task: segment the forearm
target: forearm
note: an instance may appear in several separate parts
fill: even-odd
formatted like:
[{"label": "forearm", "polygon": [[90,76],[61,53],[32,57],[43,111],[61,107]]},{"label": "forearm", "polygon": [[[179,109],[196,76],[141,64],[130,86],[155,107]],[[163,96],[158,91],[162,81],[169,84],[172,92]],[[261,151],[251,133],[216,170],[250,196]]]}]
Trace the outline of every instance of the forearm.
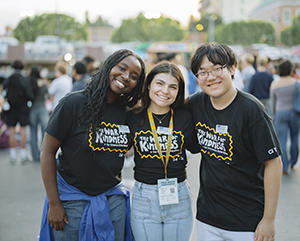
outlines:
[{"label": "forearm", "polygon": [[265,197],[265,202],[264,213],[263,218],[270,219],[275,219],[277,208],[279,198],[281,183],[282,170],[282,166],[281,157],[277,157],[277,158],[270,160],[265,163],[264,183]]},{"label": "forearm", "polygon": [[56,162],[55,157],[50,156],[43,152],[41,152],[41,169],[42,177],[49,202],[50,206],[53,202],[53,204],[60,202],[58,191],[57,183],[56,168]]},{"label": "forearm", "polygon": [[41,162],[41,169],[42,177],[49,202],[50,205],[60,203],[57,184],[56,165],[56,153],[61,144],[59,141],[47,133],[45,133],[45,138],[44,136],[43,144],[41,150],[41,154],[40,158]]}]

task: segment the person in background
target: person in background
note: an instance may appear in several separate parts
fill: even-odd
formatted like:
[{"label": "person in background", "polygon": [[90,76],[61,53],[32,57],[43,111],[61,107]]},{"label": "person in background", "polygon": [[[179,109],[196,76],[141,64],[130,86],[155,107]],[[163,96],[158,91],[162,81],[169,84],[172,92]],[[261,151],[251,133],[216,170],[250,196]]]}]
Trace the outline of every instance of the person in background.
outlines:
[{"label": "person in background", "polygon": [[83,62],[86,66],[87,71],[87,75],[90,79],[93,75],[94,71],[94,64],[95,62],[94,58],[93,58],[90,56],[85,56],[83,60],[82,59],[82,64]]},{"label": "person in background", "polygon": [[80,90],[85,89],[86,84],[87,82],[90,78],[87,74],[86,76],[87,71],[86,66],[81,62],[76,62],[74,66],[73,65],[72,76],[75,80],[75,81],[73,84],[73,86],[71,92],[77,91]]},{"label": "person in background", "polygon": [[198,91],[202,91],[201,90],[197,81],[197,80],[196,76],[192,73],[191,69],[188,69],[189,83],[188,90],[189,88],[189,93],[190,95]]},{"label": "person in background", "polygon": [[240,90],[243,90],[244,86],[244,82],[240,71],[238,68],[239,67],[236,67],[234,77],[232,81],[233,81],[233,83],[234,87]]},{"label": "person in background", "polygon": [[[45,128],[48,120],[48,112],[45,106],[45,102],[48,94],[48,84],[46,79],[42,79],[40,75],[41,70],[39,66],[31,66],[28,71],[28,78],[32,93],[34,97],[32,101],[32,106],[30,110],[30,133],[31,149],[31,153],[33,161],[40,162],[40,149],[44,136],[45,132]],[[39,133],[41,133],[41,137],[39,141]],[[40,126],[40,131],[38,130]]]},{"label": "person in background", "polygon": [[249,86],[249,93],[253,95],[257,98],[265,105],[269,112],[272,117],[272,112],[270,100],[270,86],[273,80],[273,75],[269,72],[267,70],[268,62],[268,58],[265,56],[258,56],[257,59],[257,71],[251,78]]},{"label": "person in background", "polygon": [[55,66],[55,75],[56,79],[54,79],[51,83],[49,88],[48,91],[50,95],[50,100],[52,103],[52,108],[51,113],[57,105],[60,99],[70,92],[72,88],[72,79],[71,77],[67,75],[67,63],[65,62],[58,62]]},{"label": "person in background", "polygon": [[170,62],[175,64],[180,70],[183,76],[185,83],[185,95],[186,97],[189,96],[189,77],[187,68],[183,65],[180,63],[182,62],[181,57],[179,54],[173,53],[169,53],[165,58],[165,60],[170,61]]},{"label": "person in background", "polygon": [[132,192],[132,206],[131,221],[134,237],[136,241],[142,241],[177,240],[186,241],[190,240],[193,228],[193,220],[191,200],[191,191],[188,183],[186,179],[186,169],[187,161],[186,148],[194,152],[199,151],[196,145],[197,150],[193,150],[193,145],[196,141],[196,137],[192,123],[192,117],[191,113],[184,109],[184,89],[185,89],[183,77],[178,67],[174,64],[167,61],[157,63],[148,74],[145,83],[140,104],[127,114],[127,122],[131,131],[131,137],[134,150],[134,175],[135,183]]},{"label": "person in background", "polygon": [[[47,125],[41,153],[41,170],[47,196],[44,207],[40,236],[41,241],[50,240],[52,235],[55,241],[95,240],[120,241],[132,241],[132,235],[130,227],[130,202],[129,193],[121,182],[121,171],[123,167],[125,154],[129,146],[129,127],[125,126],[126,116],[126,108],[135,105],[141,96],[145,75],[145,66],[141,58],[129,50],[122,49],[115,52],[108,57],[100,69],[87,84],[84,90],[73,92],[63,97],[51,115]],[[60,152],[56,161],[56,153],[60,147]]]},{"label": "person in background", "polygon": [[253,66],[254,61],[254,57],[253,55],[249,53],[246,53],[241,56],[242,66],[243,69],[242,69],[241,73],[244,84],[243,91],[249,93],[249,89],[250,81],[252,77],[255,73],[256,71]]},{"label": "person in background", "polygon": [[[293,63],[287,60],[278,65],[278,71],[280,79],[271,83],[270,92],[271,103],[273,111],[275,129],[277,133],[283,152],[282,156],[283,168],[283,174],[286,175],[288,174],[289,168],[293,169],[298,160],[299,152],[299,133],[300,117],[294,109],[294,103],[295,81],[299,81],[291,76],[293,69]],[[289,149],[287,147],[287,142],[289,136],[291,143]]]},{"label": "person in background", "polygon": [[28,87],[29,87],[28,82],[25,77],[21,73],[21,71],[24,67],[23,63],[19,60],[13,61],[12,67],[16,70],[4,83],[3,87],[6,91],[6,97],[10,106],[9,110],[5,112],[5,121],[9,128],[9,135],[10,157],[10,164],[16,164],[16,130],[17,124],[19,128],[20,140],[20,145],[21,163],[25,164],[29,162],[29,160],[26,149],[26,140],[27,142],[26,133],[26,126],[29,125],[30,100],[34,99],[33,97]]},{"label": "person in background", "polygon": [[217,240],[245,241],[262,240],[275,241],[275,219],[281,183],[282,165],[280,156],[282,152],[271,118],[263,104],[251,95],[234,87],[232,81],[235,72],[236,58],[231,48],[223,44],[200,44],[191,58],[191,69],[198,79],[202,92],[198,92],[188,98],[188,106],[192,112],[194,125],[196,129],[199,147],[201,148],[200,181],[200,186],[197,204],[197,233],[198,241]]}]

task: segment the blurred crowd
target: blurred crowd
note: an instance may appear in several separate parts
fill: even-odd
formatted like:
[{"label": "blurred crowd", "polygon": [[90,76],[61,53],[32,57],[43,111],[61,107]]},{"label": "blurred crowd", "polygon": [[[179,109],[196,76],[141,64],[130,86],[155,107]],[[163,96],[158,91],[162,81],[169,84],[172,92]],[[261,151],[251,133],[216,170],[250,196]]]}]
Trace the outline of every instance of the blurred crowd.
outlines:
[{"label": "blurred crowd", "polygon": [[[71,67],[72,71],[68,71],[69,66],[66,62],[62,61],[57,62],[55,66],[55,78],[51,81],[41,73],[41,67],[36,65],[28,67],[26,76],[24,74],[22,62],[17,60],[12,63],[15,72],[8,78],[1,81],[0,109],[1,113],[0,126],[0,149],[9,148],[10,152],[10,160],[12,164],[17,162],[16,146],[20,148],[21,163],[27,163],[29,160],[34,161],[39,161],[41,143],[44,135],[44,130],[49,117],[61,98],[67,93],[84,89],[87,82],[97,70],[94,65],[95,61],[92,57],[87,56],[81,61],[77,62]],[[293,161],[288,158],[295,159],[298,155],[299,116],[292,116],[283,123],[278,124],[283,111],[289,111],[293,109],[294,82],[285,80],[287,75],[290,80],[300,79],[300,68],[299,63],[294,63],[281,59],[273,60],[265,56],[259,55],[259,51],[253,51],[253,53],[244,53],[238,57],[238,65],[234,76],[233,83],[236,88],[252,94],[265,105],[273,119],[278,136],[284,151],[283,159],[284,165],[284,174],[288,173],[289,168],[293,168]],[[183,74],[186,84],[185,96],[188,96],[198,91],[201,91],[196,77],[191,71],[189,66],[184,66],[183,62],[180,55],[175,53],[171,53],[158,58],[158,61],[167,60],[177,65]],[[288,137],[292,140],[292,146],[287,156],[286,146]],[[31,156],[26,149],[26,143],[30,143]],[[149,71],[154,63],[149,63],[145,60]],[[12,103],[16,100],[20,103]],[[286,112],[284,115],[288,116]]]},{"label": "blurred crowd", "polygon": [[[95,60],[91,56],[86,56],[83,60],[75,63],[71,70],[71,74],[68,74],[70,66],[64,61],[58,61],[54,67],[55,77],[53,80],[49,80],[47,75],[43,74],[41,66],[36,65],[30,66],[26,69],[21,60],[16,60],[10,65],[15,71],[7,78],[2,78],[0,88],[0,111],[1,115],[0,122],[0,149],[5,149],[9,148],[10,154],[10,160],[11,164],[17,164],[19,159],[21,164],[25,164],[31,161],[39,162],[41,145],[44,135],[44,131],[49,117],[61,98],[70,92],[78,91],[84,89],[86,84],[95,72],[94,64]],[[18,156],[17,152],[18,148],[20,152]]]}]

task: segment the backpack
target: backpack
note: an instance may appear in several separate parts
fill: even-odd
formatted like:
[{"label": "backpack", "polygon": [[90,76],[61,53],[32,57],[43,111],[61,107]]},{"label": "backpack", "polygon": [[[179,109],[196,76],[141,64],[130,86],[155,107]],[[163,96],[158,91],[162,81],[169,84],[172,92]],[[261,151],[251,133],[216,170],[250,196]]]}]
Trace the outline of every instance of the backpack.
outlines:
[{"label": "backpack", "polygon": [[26,89],[25,91],[26,86],[25,79],[22,75],[18,73],[15,73],[9,77],[7,82],[6,89],[6,98],[11,107],[15,108],[19,108],[25,105],[26,107],[26,104],[29,99],[26,93]]}]

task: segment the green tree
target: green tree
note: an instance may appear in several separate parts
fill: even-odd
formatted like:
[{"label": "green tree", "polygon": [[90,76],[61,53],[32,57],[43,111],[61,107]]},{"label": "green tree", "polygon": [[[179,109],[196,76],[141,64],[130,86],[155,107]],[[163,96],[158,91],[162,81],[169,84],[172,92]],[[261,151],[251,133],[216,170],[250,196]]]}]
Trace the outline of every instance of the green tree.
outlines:
[{"label": "green tree", "polygon": [[190,31],[196,31],[196,25],[200,24],[203,26],[203,30],[204,32],[208,32],[209,30],[209,18],[211,18],[211,16],[215,18],[214,25],[215,23],[215,27],[221,25],[223,20],[222,21],[222,17],[220,15],[213,13],[204,13],[201,17],[201,19],[200,20],[196,20],[192,15],[190,18],[188,29]]},{"label": "green tree", "polygon": [[300,44],[300,15],[294,17],[292,24],[292,25],[285,28],[280,32],[280,40],[282,44],[290,46],[296,45]]},{"label": "green tree", "polygon": [[227,44],[229,45],[240,44],[244,46],[249,46],[254,43],[264,43],[272,45],[276,44],[276,39],[275,28],[271,23],[260,20],[251,20],[249,21],[240,21],[218,26],[215,31],[215,41],[221,43]]},{"label": "green tree", "polygon": [[179,41],[183,39],[185,35],[185,30],[182,29],[179,22],[169,18],[161,17],[157,19],[146,19],[141,12],[136,18],[131,18],[123,20],[121,26],[113,31],[111,39],[112,42],[117,43],[133,41],[147,42],[148,41]]},{"label": "green tree", "polygon": [[88,32],[86,26],[78,22],[72,17],[62,14],[50,13],[50,14],[46,13],[41,15],[37,15],[32,18],[27,17],[19,22],[17,26],[13,31],[14,36],[22,43],[26,41],[35,41],[36,38],[41,35],[57,35],[67,40],[87,40],[88,36]]}]

